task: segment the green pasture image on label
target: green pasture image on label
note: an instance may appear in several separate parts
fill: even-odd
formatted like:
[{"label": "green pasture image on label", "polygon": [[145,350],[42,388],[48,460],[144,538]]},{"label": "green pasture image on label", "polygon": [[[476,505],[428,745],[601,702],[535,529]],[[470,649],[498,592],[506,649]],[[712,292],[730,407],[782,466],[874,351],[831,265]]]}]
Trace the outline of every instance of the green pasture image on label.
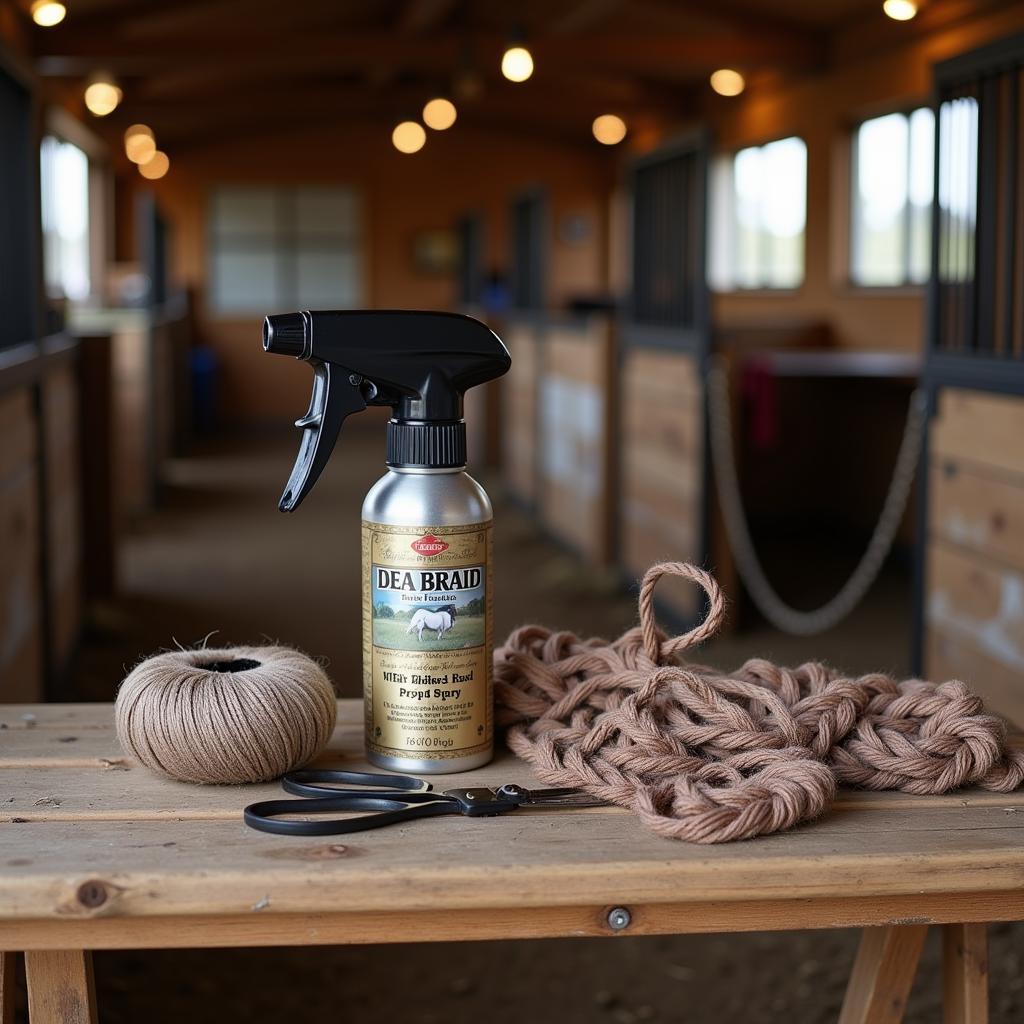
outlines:
[{"label": "green pasture image on label", "polygon": [[480,646],[485,643],[485,574],[483,565],[453,570],[397,569],[375,565],[371,569],[373,579],[372,594],[373,642],[375,646],[403,650],[449,650]]}]

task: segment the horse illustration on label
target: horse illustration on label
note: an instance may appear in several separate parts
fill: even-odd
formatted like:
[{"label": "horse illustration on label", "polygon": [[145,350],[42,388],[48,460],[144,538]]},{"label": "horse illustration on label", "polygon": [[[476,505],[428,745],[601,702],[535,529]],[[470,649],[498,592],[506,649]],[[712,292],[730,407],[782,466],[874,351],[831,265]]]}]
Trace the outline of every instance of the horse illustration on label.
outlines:
[{"label": "horse illustration on label", "polygon": [[416,632],[418,641],[422,642],[424,629],[436,631],[436,639],[440,640],[444,634],[453,628],[456,617],[456,609],[454,605],[447,605],[435,610],[420,608],[413,614],[406,635]]}]

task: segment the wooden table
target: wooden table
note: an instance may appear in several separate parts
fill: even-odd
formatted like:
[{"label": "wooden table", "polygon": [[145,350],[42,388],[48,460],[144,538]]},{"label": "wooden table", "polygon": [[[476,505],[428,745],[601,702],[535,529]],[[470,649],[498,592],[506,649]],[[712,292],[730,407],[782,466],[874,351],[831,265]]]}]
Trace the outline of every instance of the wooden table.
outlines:
[{"label": "wooden table", "polygon": [[[288,838],[253,832],[240,820],[243,805],[279,794],[279,786],[203,787],[164,781],[123,756],[113,730],[111,705],[0,706],[0,951],[0,1004],[10,1016],[12,957],[25,952],[32,1024],[95,1020],[89,950],[118,948],[229,947],[746,931],[858,926],[865,929],[841,1016],[843,1024],[900,1020],[929,924],[944,926],[946,1021],[978,1021],[987,1019],[986,922],[1024,919],[1024,794],[1001,795],[972,790],[942,797],[844,792],[826,818],[791,833],[714,847],[688,845],[649,835],[621,809],[516,812],[500,818],[426,820],[342,838]],[[361,704],[341,701],[338,728],[320,765],[361,768]],[[436,779],[436,788],[532,781],[527,767],[506,755],[469,776]]]}]

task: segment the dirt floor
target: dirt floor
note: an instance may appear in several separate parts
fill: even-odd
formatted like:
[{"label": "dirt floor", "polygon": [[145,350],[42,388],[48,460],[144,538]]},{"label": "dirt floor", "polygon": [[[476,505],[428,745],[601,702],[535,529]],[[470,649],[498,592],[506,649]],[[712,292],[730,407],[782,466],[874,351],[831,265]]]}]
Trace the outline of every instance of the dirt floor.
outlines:
[{"label": "dirt floor", "polygon": [[[647,1021],[708,1022],[833,1021],[837,1014],[856,943],[853,931],[508,942],[407,946],[97,954],[95,967],[104,1024],[278,1019],[355,1024],[393,1018],[421,1024],[485,1019],[491,1024],[526,1020],[623,1024]],[[127,667],[157,648],[197,642],[215,629],[211,643],[280,639],[324,658],[341,695],[359,695],[359,505],[364,492],[381,471],[382,438],[357,430],[348,432],[323,480],[297,513],[282,517],[275,508],[293,456],[293,437],[205,444],[194,456],[171,463],[160,509],[137,524],[123,547],[121,600],[95,613],[69,697],[110,700]],[[611,637],[635,622],[635,598],[610,577],[583,571],[572,556],[543,537],[525,514],[502,501],[496,488],[496,637],[527,620]],[[853,670],[906,671],[909,645],[909,589],[906,571],[890,570],[865,604],[842,627],[814,640],[795,640],[758,625],[715,640],[702,652],[702,660],[730,666],[755,653],[791,664],[813,656]],[[1024,927],[998,926],[992,930],[992,1019],[997,1024],[1024,1021]],[[809,600],[837,585],[852,556],[798,548],[772,562],[791,591]],[[931,935],[906,1020],[915,1024],[941,1020],[937,935]]]}]

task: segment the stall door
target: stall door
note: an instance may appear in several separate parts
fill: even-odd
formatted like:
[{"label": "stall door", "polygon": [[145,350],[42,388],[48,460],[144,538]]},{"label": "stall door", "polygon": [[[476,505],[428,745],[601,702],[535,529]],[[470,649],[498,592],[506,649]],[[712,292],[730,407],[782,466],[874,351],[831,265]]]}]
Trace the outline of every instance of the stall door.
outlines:
[{"label": "stall door", "polygon": [[[706,506],[705,406],[702,379],[709,338],[707,289],[705,279],[705,232],[707,141],[703,133],[696,133],[638,162],[632,170],[632,263],[631,302],[621,330],[620,467],[621,499],[617,542],[621,567],[629,578],[638,578],[654,562],[667,559],[703,562],[705,554]],[[667,588],[658,594],[679,619],[690,620],[699,614],[698,597],[691,587]]]},{"label": "stall door", "polygon": [[1022,191],[1024,147],[1024,37],[1013,38],[936,66],[936,186],[933,213],[933,256],[926,380],[932,416],[925,459],[925,488],[918,581],[918,655],[929,678],[962,678],[983,694],[995,709],[1024,724],[1024,195]]}]

